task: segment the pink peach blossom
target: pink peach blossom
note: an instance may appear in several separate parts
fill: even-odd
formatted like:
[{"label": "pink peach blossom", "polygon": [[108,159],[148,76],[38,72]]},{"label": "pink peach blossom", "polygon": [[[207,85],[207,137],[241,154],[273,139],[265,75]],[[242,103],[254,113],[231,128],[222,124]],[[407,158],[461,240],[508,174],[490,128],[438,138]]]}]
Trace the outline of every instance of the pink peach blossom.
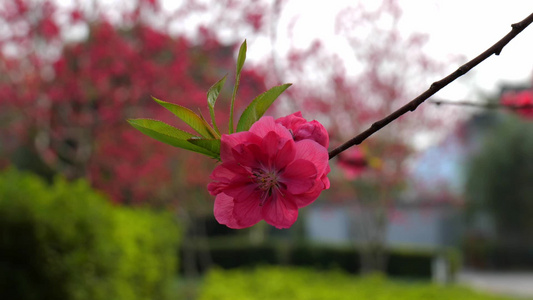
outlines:
[{"label": "pink peach blossom", "polygon": [[221,136],[221,164],[217,166],[211,175],[212,182],[208,185],[208,189],[211,194],[216,196],[214,208],[214,215],[218,222],[234,229],[249,227],[264,219],[267,223],[279,228],[288,228],[296,221],[298,214],[298,209],[311,203],[317,199],[322,190],[329,188],[329,181],[326,177],[330,170],[328,163],[328,153],[326,148],[312,139],[295,140],[288,128],[274,121],[273,117],[262,117],[247,131]]},{"label": "pink peach blossom", "polygon": [[301,112],[296,112],[296,113],[289,115],[285,117],[278,118],[275,122],[281,124],[288,129],[292,134],[295,141],[310,139],[315,141],[327,149],[329,146],[329,136],[324,126],[315,120],[309,122],[303,118]]}]

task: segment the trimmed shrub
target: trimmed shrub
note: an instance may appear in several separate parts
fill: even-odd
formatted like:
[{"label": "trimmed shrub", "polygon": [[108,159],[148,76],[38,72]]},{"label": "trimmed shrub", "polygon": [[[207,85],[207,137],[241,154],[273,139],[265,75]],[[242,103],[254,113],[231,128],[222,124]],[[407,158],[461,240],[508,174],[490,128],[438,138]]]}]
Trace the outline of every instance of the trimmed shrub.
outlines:
[{"label": "trimmed shrub", "polygon": [[291,265],[312,267],[320,269],[328,269],[337,268],[351,273],[355,273],[359,272],[361,267],[360,260],[360,254],[354,247],[339,247],[315,246],[306,244],[302,244],[294,247],[290,252],[289,261]]},{"label": "trimmed shrub", "polygon": [[29,300],[34,299],[96,300],[103,299],[131,300],[144,299],[165,299],[168,283],[175,275],[177,246],[179,233],[170,215],[158,214],[147,211],[115,207],[103,196],[95,191],[84,181],[68,182],[59,178],[50,186],[34,175],[22,173],[13,169],[0,173],[0,294],[7,299]]},{"label": "trimmed shrub", "polygon": [[[352,273],[359,273],[361,269],[361,259],[359,249],[353,246],[346,246],[318,245],[306,243],[285,244],[281,241],[258,244],[252,244],[247,238],[226,238],[210,238],[209,243],[209,251],[214,265],[226,269],[245,267],[254,267],[266,265],[286,265],[304,267],[311,267],[322,270],[337,269]],[[447,249],[443,250],[392,248],[387,251],[388,258],[385,272],[391,276],[407,278],[432,279],[432,266],[435,256],[444,256],[449,265],[453,277],[460,265],[460,255],[455,249]]]},{"label": "trimmed shrub", "polygon": [[417,251],[397,251],[389,254],[387,266],[387,274],[394,276],[399,276],[417,278],[431,278],[432,274],[432,262],[436,253]]},{"label": "trimmed shrub", "polygon": [[507,297],[478,293],[467,288],[459,286],[442,286],[425,282],[415,281],[393,281],[378,275],[359,277],[348,275],[340,271],[321,271],[298,268],[263,267],[251,271],[239,270],[227,270],[215,269],[210,271],[207,275],[200,290],[199,300],[234,300],[249,299],[260,300],[264,299],[289,300],[316,300],[371,299],[375,300],[396,299],[416,300],[420,299],[445,300],[467,299],[472,300],[497,300],[512,299]]},{"label": "trimmed shrub", "polygon": [[171,215],[166,213],[160,213],[156,214],[152,211],[139,209],[127,209],[123,208],[115,212],[117,220],[117,226],[113,237],[120,246],[120,253],[117,257],[120,262],[117,266],[117,276],[121,292],[120,299],[168,299],[172,296],[169,289],[172,280],[177,274],[178,239],[179,233]]},{"label": "trimmed shrub", "polygon": [[218,266],[224,268],[234,268],[248,266],[246,267],[251,267],[259,265],[271,264],[275,264],[279,263],[278,253],[275,247],[267,245],[248,245],[245,247],[212,248],[210,253],[213,261]]}]

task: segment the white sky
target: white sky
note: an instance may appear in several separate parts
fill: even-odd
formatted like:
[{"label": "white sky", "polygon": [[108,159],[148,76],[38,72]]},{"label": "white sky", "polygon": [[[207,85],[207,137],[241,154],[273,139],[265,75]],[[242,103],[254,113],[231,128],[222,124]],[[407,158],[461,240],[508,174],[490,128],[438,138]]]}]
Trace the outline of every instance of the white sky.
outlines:
[{"label": "white sky", "polygon": [[[400,2],[403,13],[400,23],[401,29],[406,33],[417,32],[430,34],[426,49],[429,55],[440,61],[449,61],[451,57],[458,55],[465,58],[458,64],[449,65],[440,78],[432,78],[428,84],[443,77],[453,71],[461,64],[475,57],[497,41],[511,30],[510,24],[521,21],[533,12],[533,0],[509,0],[503,1],[469,0],[404,0]],[[528,82],[533,72],[533,24],[507,45],[499,56],[492,56],[470,72],[438,93],[438,97],[452,100],[477,99],[483,94],[497,93],[500,85],[506,82],[513,83]],[[340,0],[320,1],[290,0],[285,9],[298,16],[298,22],[294,28],[294,36],[297,42],[304,44],[317,37],[325,40],[328,45],[342,46],[333,30],[333,19],[342,8],[357,1]]]},{"label": "white sky", "polygon": [[[426,9],[432,13],[428,18],[416,13],[416,6],[405,7],[405,20],[417,20],[427,32],[431,34],[428,46],[428,52],[438,58],[443,58],[450,54],[461,54],[468,60],[472,59],[497,41],[511,30],[510,24],[521,21],[533,12],[533,1],[527,0],[487,1],[475,0],[449,0],[445,1],[412,1],[426,4]],[[533,26],[530,26],[508,44],[499,56],[493,56],[476,67],[468,77],[458,82],[465,85],[461,92],[461,85],[444,92],[449,93],[452,98],[460,98],[462,93],[467,93],[462,97],[476,97],[476,89],[487,92],[495,92],[502,83],[508,82],[512,83],[530,80],[533,69]],[[415,22],[406,23],[406,27],[417,27]],[[476,13],[476,7],[479,7],[480,13]]]}]

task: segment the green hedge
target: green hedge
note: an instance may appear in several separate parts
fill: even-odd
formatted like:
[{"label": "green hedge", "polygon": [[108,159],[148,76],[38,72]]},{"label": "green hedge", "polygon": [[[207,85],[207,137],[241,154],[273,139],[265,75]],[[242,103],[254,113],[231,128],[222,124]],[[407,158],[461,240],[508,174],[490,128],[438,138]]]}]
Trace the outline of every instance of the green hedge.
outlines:
[{"label": "green hedge", "polygon": [[177,264],[176,256],[179,238],[179,232],[170,215],[113,206],[106,198],[91,189],[85,181],[67,182],[59,178],[50,186],[35,176],[9,169],[0,174],[0,295],[6,299],[17,299],[108,300],[166,299],[170,280],[174,277]]},{"label": "green hedge", "polygon": [[[338,269],[351,273],[359,273],[361,268],[360,254],[358,248],[351,246],[338,246],[318,245],[303,243],[288,244],[282,241],[259,244],[252,244],[248,239],[226,237],[209,239],[209,251],[214,265],[226,269],[245,267],[253,267],[267,265],[286,265],[304,267],[310,267],[323,270]],[[387,262],[386,273],[391,276],[428,279],[432,278],[432,263],[436,255],[443,255],[448,262],[452,273],[457,272],[460,264],[460,256],[457,250],[449,249],[442,251],[422,249],[389,249],[387,255]]]},{"label": "green hedge", "polygon": [[381,276],[357,277],[348,275],[340,271],[320,271],[297,268],[264,267],[253,270],[224,270],[216,269],[209,272],[200,288],[199,300],[265,300],[269,299],[284,300],[329,300],[358,299],[387,300],[392,299],[419,300],[454,300],[459,299],[482,300],[512,299],[508,298],[479,293],[460,286],[441,286],[425,282],[407,281],[394,281],[388,280]]}]

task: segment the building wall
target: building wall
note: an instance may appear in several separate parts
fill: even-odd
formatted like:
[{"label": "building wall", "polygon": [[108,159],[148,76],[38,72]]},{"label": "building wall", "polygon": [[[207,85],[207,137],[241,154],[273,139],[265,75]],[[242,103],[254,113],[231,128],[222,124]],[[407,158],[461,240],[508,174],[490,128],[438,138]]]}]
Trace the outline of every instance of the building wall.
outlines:
[{"label": "building wall", "polygon": [[[457,245],[459,241],[462,224],[460,213],[457,209],[449,205],[424,205],[411,205],[398,207],[393,211],[389,211],[389,221],[385,233],[386,243],[390,246],[402,246],[430,248]],[[347,244],[355,242],[364,242],[365,238],[361,233],[370,228],[361,228],[361,226],[368,226],[368,223],[360,222],[368,212],[359,207],[346,205],[323,205],[309,207],[306,213],[305,231],[308,238],[313,242],[332,244]]]}]

